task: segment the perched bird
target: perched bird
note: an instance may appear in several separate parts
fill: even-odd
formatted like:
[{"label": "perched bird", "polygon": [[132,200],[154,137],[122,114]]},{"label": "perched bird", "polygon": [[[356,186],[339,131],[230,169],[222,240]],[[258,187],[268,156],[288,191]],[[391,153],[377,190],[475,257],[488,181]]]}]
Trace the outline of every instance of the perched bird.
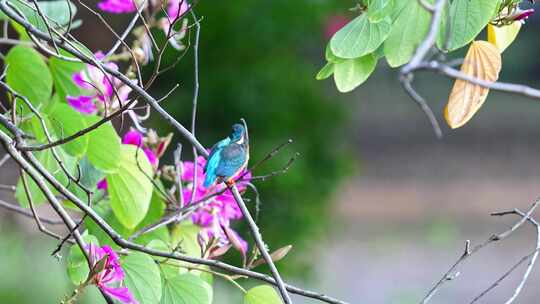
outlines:
[{"label": "perched bird", "polygon": [[243,170],[247,165],[249,158],[249,147],[246,136],[246,131],[243,125],[239,124],[234,124],[232,127],[232,132],[230,136],[220,141],[213,146],[204,169],[206,175],[203,187],[208,188],[216,184],[223,182],[230,184],[233,178]]}]

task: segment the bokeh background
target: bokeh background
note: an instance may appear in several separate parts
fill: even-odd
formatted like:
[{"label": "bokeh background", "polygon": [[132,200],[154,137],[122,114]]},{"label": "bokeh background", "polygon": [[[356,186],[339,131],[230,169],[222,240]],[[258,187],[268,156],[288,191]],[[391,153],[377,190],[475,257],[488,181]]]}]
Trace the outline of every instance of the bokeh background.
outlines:
[{"label": "bokeh background", "polygon": [[[540,104],[536,101],[492,91],[483,109],[465,127],[452,131],[446,128],[443,140],[436,139],[425,117],[402,90],[396,74],[382,59],[369,81],[349,94],[338,94],[331,80],[315,81],[315,75],[324,62],[323,55],[329,32],[343,20],[352,18],[353,1],[297,0],[298,1],[201,1],[196,8],[202,24],[200,48],[200,91],[197,134],[207,147],[226,134],[233,123],[244,117],[249,123],[253,160],[257,160],[291,137],[295,142],[254,173],[263,174],[281,168],[295,152],[302,154],[286,174],[257,184],[261,197],[259,221],[263,235],[273,249],[294,243],[294,250],[278,265],[289,281],[356,303],[417,303],[463,251],[465,239],[475,244],[508,227],[513,219],[489,217],[490,212],[515,208],[526,209],[540,194],[539,130]],[[63,262],[48,255],[58,245],[36,231],[28,219],[0,210],[0,303],[57,303],[70,289]],[[534,229],[524,227],[503,243],[492,246],[463,265],[460,276],[445,287],[432,303],[467,303],[517,261],[533,249],[535,241]],[[540,21],[533,16],[523,28],[518,40],[504,53],[501,79],[540,87],[537,31]],[[164,105],[181,122],[189,125],[193,88],[193,58],[191,52],[177,67],[161,77],[150,93],[160,97],[178,82],[180,86]],[[442,111],[452,85],[451,80],[426,72],[416,76],[415,86],[427,99],[442,123]],[[85,25],[74,33],[93,50],[108,49],[113,37],[89,13],[82,9],[78,12]],[[481,303],[498,303],[509,296],[520,275],[519,270]],[[535,270],[518,303],[537,303],[540,271]],[[219,283],[214,303],[240,303],[237,292],[224,283]],[[0,168],[0,184],[12,184],[17,175],[14,165]],[[173,132],[167,124],[157,118],[149,123],[161,133]],[[106,16],[118,30],[126,24],[128,16]],[[0,192],[0,199],[13,202],[10,193]],[[170,51],[164,60],[171,63],[178,54]],[[90,295],[86,303],[102,303]],[[313,303],[297,297],[295,303]]]}]

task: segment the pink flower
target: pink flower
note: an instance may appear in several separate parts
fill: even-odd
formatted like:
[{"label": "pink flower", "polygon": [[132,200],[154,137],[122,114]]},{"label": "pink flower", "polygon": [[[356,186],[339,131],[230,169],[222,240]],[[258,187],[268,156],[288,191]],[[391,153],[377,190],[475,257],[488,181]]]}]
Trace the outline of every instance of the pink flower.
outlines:
[{"label": "pink flower", "polygon": [[144,146],[143,145],[143,135],[139,132],[134,130],[130,130],[124,135],[122,140],[122,144],[133,145],[140,147]]},{"label": "pink flower", "polygon": [[[97,100],[104,108],[106,103],[109,108],[117,108],[120,104],[128,99],[131,88],[125,85],[118,79],[108,74],[103,73],[102,71],[93,65],[87,64],[83,71],[73,74],[72,78],[75,84],[88,93],[81,96],[67,96],[68,103],[76,110],[84,114],[92,114],[98,111]],[[116,71],[118,67],[114,62],[108,62],[104,65]],[[101,51],[95,54],[96,59],[101,60],[105,57]]]},{"label": "pink flower", "polygon": [[142,149],[150,163],[153,165],[151,166],[157,167],[158,163],[158,159],[154,152],[150,149],[146,147],[144,147],[143,142],[143,134],[135,130],[129,130],[124,136],[122,140],[122,144],[133,145],[144,149]]},{"label": "pink flower", "polygon": [[107,181],[106,178],[103,178],[102,180],[98,182],[97,187],[97,189],[104,191],[106,191],[108,187]]},{"label": "pink flower", "polygon": [[125,275],[120,265],[118,255],[108,246],[99,247],[90,243],[86,249],[88,251],[91,267],[91,280],[101,291],[123,303],[132,304],[138,304],[127,287],[122,287],[118,286],[124,279]]},{"label": "pink flower", "polygon": [[167,13],[172,22],[173,21],[184,15],[188,10],[190,6],[189,5],[187,1],[188,0],[170,0],[169,3],[167,10]]},{"label": "pink flower", "polygon": [[[203,228],[202,232],[209,238],[217,239],[220,247],[230,246],[231,244],[245,255],[247,251],[247,244],[235,231],[230,228],[231,221],[241,219],[243,215],[239,207],[230,190],[224,192],[210,198],[206,201],[201,203],[200,201],[213,193],[220,192],[227,187],[223,184],[207,189],[202,186],[205,178],[204,169],[207,160],[199,156],[196,163],[188,161],[183,162],[182,181],[187,184],[183,191],[183,198],[185,203],[197,203],[201,206],[193,213],[192,218],[193,223]],[[236,183],[240,191],[244,191],[251,177],[251,172],[244,170],[235,178],[244,177]],[[193,185],[195,173],[197,176],[197,185]],[[194,202],[191,201],[193,188],[195,191]]]},{"label": "pink flower", "polygon": [[136,12],[137,8],[134,3],[133,0],[103,0],[97,4],[99,9],[110,13],[117,14]]},{"label": "pink flower", "polygon": [[89,96],[81,96],[77,97],[67,96],[67,100],[68,104],[76,110],[81,113],[88,114],[92,114],[96,112],[97,112],[97,108],[93,101],[93,98]]}]

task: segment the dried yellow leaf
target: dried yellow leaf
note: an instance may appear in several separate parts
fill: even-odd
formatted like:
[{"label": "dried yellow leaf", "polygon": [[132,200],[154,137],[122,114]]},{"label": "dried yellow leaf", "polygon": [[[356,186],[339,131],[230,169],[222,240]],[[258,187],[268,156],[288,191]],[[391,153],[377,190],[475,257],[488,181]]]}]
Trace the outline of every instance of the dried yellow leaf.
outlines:
[{"label": "dried yellow leaf", "polygon": [[[467,123],[483,104],[490,90],[467,81],[457,79],[454,84],[444,111],[445,118],[449,126],[453,129],[460,127]],[[494,45],[486,41],[474,41],[470,46],[463,63],[461,67],[461,72],[472,77],[489,82],[495,82],[498,78],[502,63],[499,49]]]},{"label": "dried yellow leaf", "polygon": [[519,21],[515,21],[508,25],[501,26],[497,26],[488,24],[487,29],[487,33],[489,43],[490,42],[498,47],[501,53],[514,41],[518,34],[520,30],[522,23]]}]

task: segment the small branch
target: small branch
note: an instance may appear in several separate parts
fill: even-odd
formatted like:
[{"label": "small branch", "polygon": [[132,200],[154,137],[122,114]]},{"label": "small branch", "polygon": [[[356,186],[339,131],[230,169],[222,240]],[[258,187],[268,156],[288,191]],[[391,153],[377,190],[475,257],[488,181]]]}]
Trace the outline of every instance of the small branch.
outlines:
[{"label": "small branch", "polygon": [[263,241],[258,227],[255,223],[238,190],[236,185],[231,185],[233,186],[228,188],[231,190],[235,199],[238,204],[247,223],[254,239],[255,243],[259,250],[263,258],[267,264],[277,284],[278,289],[285,304],[289,304],[292,303],[291,299],[287,292],[285,285],[267,249],[266,245]]},{"label": "small branch", "polygon": [[[7,203],[7,202],[0,200],[0,207],[14,212],[24,216],[27,217],[32,218],[34,217],[32,213],[27,209],[14,204]],[[64,222],[60,220],[56,220],[40,216],[39,218],[41,222],[53,225],[62,225],[65,223]]]},{"label": "small branch", "polygon": [[[493,235],[486,240],[482,243],[470,249],[470,241],[466,242],[465,250],[459,258],[442,277],[430,290],[421,302],[423,304],[428,303],[431,299],[440,289],[444,284],[446,282],[456,277],[451,274],[455,272],[456,268],[471,256],[487,246],[495,242],[502,240],[518,229],[520,227],[528,220],[540,202],[540,197],[532,204],[527,213],[523,214],[522,218],[513,225],[507,230],[501,233]],[[495,213],[491,215],[504,215],[509,213]]]}]

